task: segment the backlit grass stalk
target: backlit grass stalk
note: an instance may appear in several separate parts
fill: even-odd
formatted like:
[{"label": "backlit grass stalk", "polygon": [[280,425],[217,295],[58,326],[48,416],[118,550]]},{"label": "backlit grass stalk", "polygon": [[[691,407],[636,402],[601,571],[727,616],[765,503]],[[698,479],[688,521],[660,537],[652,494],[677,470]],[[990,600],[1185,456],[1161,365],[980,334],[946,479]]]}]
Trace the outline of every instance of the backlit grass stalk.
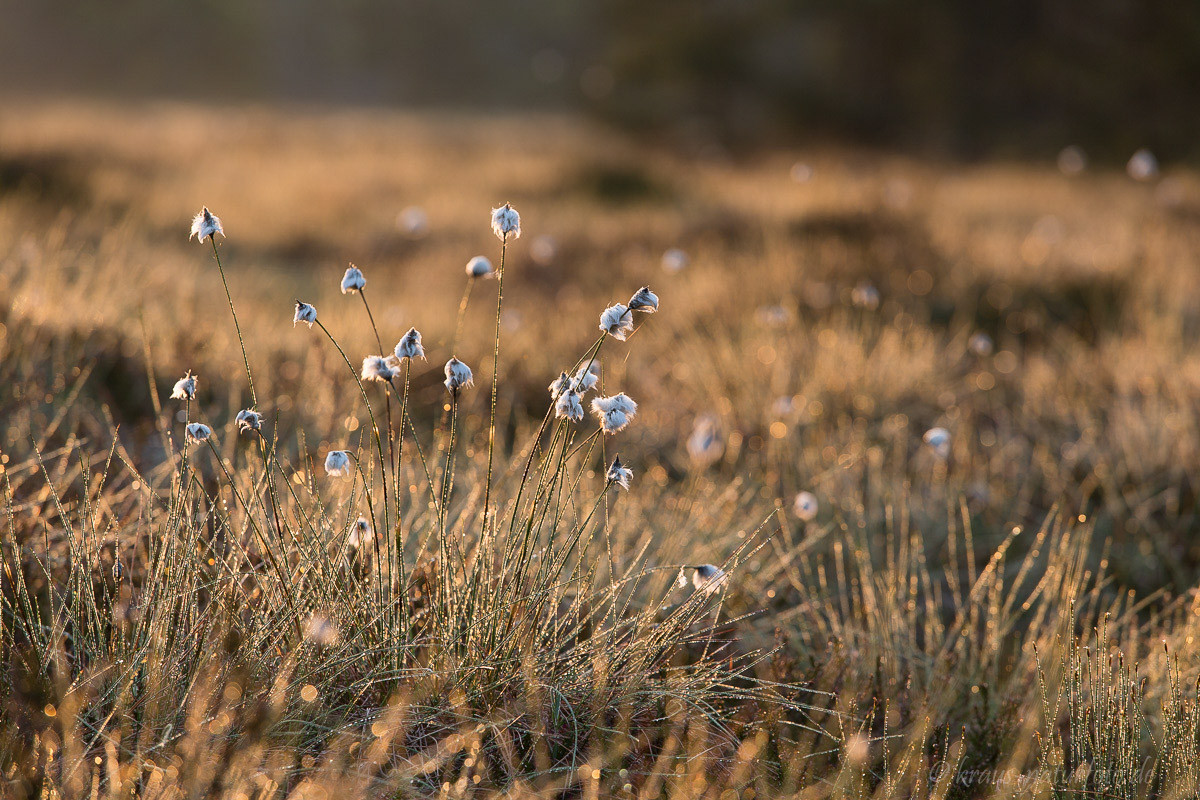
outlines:
[{"label": "backlit grass stalk", "polygon": [[252,401],[252,405],[257,406],[258,402],[243,337],[229,287],[220,257],[214,235],[209,237],[213,252],[224,288],[234,324],[240,347]]}]

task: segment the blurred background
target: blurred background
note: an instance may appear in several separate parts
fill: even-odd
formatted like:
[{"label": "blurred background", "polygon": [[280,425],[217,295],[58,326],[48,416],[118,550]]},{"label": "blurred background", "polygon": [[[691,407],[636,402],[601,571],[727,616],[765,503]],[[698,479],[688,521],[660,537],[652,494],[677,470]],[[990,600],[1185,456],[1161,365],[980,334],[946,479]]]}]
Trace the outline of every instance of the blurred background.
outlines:
[{"label": "blurred background", "polygon": [[1173,0],[1012,0],[1001,3],[963,3],[956,0],[852,0],[797,2],[778,0],[516,0],[496,5],[459,0],[264,0],[199,0],[195,2],[42,0],[7,4],[0,32],[2,92],[44,97],[49,94],[446,108],[574,110],[696,150],[750,147],[799,137],[887,145],[967,157],[991,155],[1052,156],[1069,143],[1081,146],[1095,159],[1122,161],[1146,146],[1164,160],[1195,159],[1200,153],[1200,4]]}]

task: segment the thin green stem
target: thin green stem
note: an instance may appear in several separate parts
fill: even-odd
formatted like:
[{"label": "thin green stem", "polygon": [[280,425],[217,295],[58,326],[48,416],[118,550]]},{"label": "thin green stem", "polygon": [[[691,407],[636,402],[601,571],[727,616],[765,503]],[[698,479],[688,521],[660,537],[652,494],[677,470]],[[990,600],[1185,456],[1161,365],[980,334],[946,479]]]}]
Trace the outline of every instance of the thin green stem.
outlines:
[{"label": "thin green stem", "polygon": [[502,240],[501,256],[498,271],[498,286],[495,325],[492,383],[490,399],[490,413],[488,443],[488,460],[482,521],[482,527],[486,529],[489,515],[494,461],[497,396],[498,388],[498,361],[500,342],[501,319],[507,238],[507,233]]},{"label": "thin green stem", "polygon": [[229,287],[223,268],[214,235],[209,237],[227,298],[241,350],[253,406],[257,406],[257,398],[246,351],[242,334]]}]

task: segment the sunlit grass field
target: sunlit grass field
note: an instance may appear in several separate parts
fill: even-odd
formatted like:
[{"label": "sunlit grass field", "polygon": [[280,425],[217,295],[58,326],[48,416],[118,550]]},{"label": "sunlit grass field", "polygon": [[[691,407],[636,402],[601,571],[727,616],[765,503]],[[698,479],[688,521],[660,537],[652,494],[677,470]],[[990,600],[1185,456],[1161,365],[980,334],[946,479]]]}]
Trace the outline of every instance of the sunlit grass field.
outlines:
[{"label": "sunlit grass field", "polygon": [[[1197,467],[1200,467],[1200,176],[1168,165],[1153,181],[1134,181],[1119,167],[1064,175],[1053,164],[960,164],[831,147],[687,156],[565,118],[80,105],[8,107],[0,118],[0,491],[3,497],[3,715],[0,767],[4,797],[1192,797],[1200,789]],[[581,422],[555,419],[548,383],[595,360],[601,372]],[[427,360],[411,359],[390,385],[356,379],[363,357],[388,353],[411,326],[422,333]],[[597,328],[603,310],[646,286],[661,298],[658,313],[634,313],[635,331],[625,341]],[[629,426],[600,434],[588,405],[620,391],[638,403]],[[216,240],[240,343],[211,243],[188,238],[192,217],[207,205],[224,226]],[[253,377],[262,434],[239,434],[235,416],[252,403],[241,346]],[[521,235],[501,242],[489,213],[507,202],[520,212]],[[453,355],[470,365],[475,385],[448,393],[442,366]],[[504,250],[503,306],[496,277],[469,279],[463,267],[478,254],[499,265]],[[329,476],[323,466],[330,450],[349,450],[357,466],[349,479]],[[634,472],[628,491],[605,477],[616,454]],[[170,399],[172,387],[189,370],[199,377],[193,400]],[[342,273],[353,263],[368,283],[362,293],[342,293]],[[321,325],[293,321],[296,300],[312,303]],[[202,422],[213,435],[188,444],[184,424]],[[704,585],[695,568],[714,564],[728,575]]]}]

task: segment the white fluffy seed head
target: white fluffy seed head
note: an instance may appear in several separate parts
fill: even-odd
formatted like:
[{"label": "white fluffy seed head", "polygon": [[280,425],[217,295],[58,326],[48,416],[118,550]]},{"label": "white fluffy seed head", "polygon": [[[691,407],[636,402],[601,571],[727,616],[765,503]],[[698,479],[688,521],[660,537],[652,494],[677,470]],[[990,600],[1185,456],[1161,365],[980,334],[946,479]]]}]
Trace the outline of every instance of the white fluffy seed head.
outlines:
[{"label": "white fluffy seed head", "polygon": [[477,278],[487,277],[494,274],[494,268],[492,262],[484,256],[474,256],[467,264],[465,270],[468,277]]},{"label": "white fluffy seed head", "polygon": [[211,428],[205,424],[199,423],[189,423],[186,428],[187,439],[194,442],[202,442],[208,440],[212,434]]},{"label": "white fluffy seed head", "polygon": [[569,389],[558,394],[555,403],[555,409],[556,417],[563,418],[576,422],[581,421],[585,415],[581,400],[581,394]]},{"label": "white fluffy seed head", "polygon": [[473,387],[473,375],[471,369],[464,363],[453,356],[446,364],[444,368],[445,379],[444,384],[452,394],[456,394],[460,389]]},{"label": "white fluffy seed head", "polygon": [[994,349],[994,343],[990,336],[982,332],[976,332],[970,339],[968,345],[971,352],[977,356],[984,357],[990,356]]},{"label": "white fluffy seed head", "polygon": [[599,420],[605,434],[613,434],[622,430],[631,422],[637,412],[637,403],[622,393],[614,396],[594,398],[591,404],[592,410]]},{"label": "white fluffy seed head", "polygon": [[411,327],[403,336],[394,349],[394,353],[397,358],[402,360],[406,358],[413,359],[419,358],[425,359],[425,352],[422,343],[422,338],[420,333],[415,327]]},{"label": "white fluffy seed head", "polygon": [[203,243],[207,239],[218,234],[225,236],[219,218],[212,214],[206,207],[193,218],[189,239],[196,236],[199,242]]},{"label": "white fluffy seed head", "polygon": [[704,564],[694,568],[692,575],[692,583],[696,590],[701,591],[708,595],[724,589],[728,582],[728,576],[726,572],[713,564]]},{"label": "white fluffy seed head", "polygon": [[695,420],[692,432],[687,439],[686,448],[689,456],[696,466],[702,468],[707,467],[719,460],[724,453],[725,447],[718,418],[711,414],[703,414]]},{"label": "white fluffy seed head", "polygon": [[1127,164],[1127,172],[1129,176],[1139,181],[1147,181],[1155,177],[1159,171],[1158,160],[1149,149],[1143,148],[1138,150],[1132,155]]},{"label": "white fluffy seed head", "polygon": [[173,399],[182,399],[189,400],[195,398],[197,381],[196,377],[189,371],[185,376],[175,383],[170,397]]},{"label": "white fluffy seed head", "polygon": [[856,285],[851,294],[851,299],[853,304],[858,307],[867,310],[876,310],[880,304],[881,298],[879,292],[873,284],[867,281],[862,281]]},{"label": "white fluffy seed head", "polygon": [[518,212],[507,203],[500,207],[491,210],[491,221],[493,232],[503,242],[510,236],[515,239],[521,236],[520,219]]},{"label": "white fluffy seed head", "polygon": [[349,451],[339,450],[330,450],[326,457],[324,466],[327,474],[333,477],[348,477],[352,474],[351,457]]},{"label": "white fluffy seed head", "polygon": [[679,248],[671,248],[664,252],[661,261],[663,269],[669,273],[676,273],[687,267],[689,262],[689,258],[686,252]]},{"label": "white fluffy seed head", "polygon": [[373,529],[370,522],[367,518],[360,516],[356,521],[349,534],[347,540],[347,544],[351,547],[357,548],[363,544],[372,540],[374,535]]},{"label": "white fluffy seed head", "polygon": [[951,450],[951,435],[948,430],[942,427],[935,427],[928,430],[923,436],[923,440],[941,460],[949,457]]},{"label": "white fluffy seed head", "polygon": [[341,292],[344,294],[352,293],[361,291],[365,286],[366,280],[361,270],[354,265],[350,264],[344,275],[341,284]]},{"label": "white fluffy seed head", "polygon": [[261,415],[252,409],[245,409],[238,412],[236,417],[236,421],[239,431],[243,433],[249,433],[261,430]]},{"label": "white fluffy seed head", "polygon": [[605,309],[600,316],[599,329],[619,340],[625,340],[633,328],[633,318],[632,313],[626,305],[618,303]]},{"label": "white fluffy seed head", "polygon": [[801,491],[796,495],[793,505],[793,509],[796,516],[800,519],[806,522],[813,520],[817,515],[819,507],[817,499],[815,495],[808,491]]},{"label": "white fluffy seed head", "polygon": [[313,324],[317,321],[317,313],[315,307],[296,299],[293,326],[301,322],[305,323],[311,328]]},{"label": "white fluffy seed head", "polygon": [[643,286],[633,295],[629,302],[628,307],[629,311],[639,311],[645,313],[656,313],[659,307],[659,299],[657,295],[650,290],[648,286]]},{"label": "white fluffy seed head", "polygon": [[388,359],[383,356],[372,355],[363,358],[361,373],[361,379],[365,381],[390,382],[395,376],[395,371],[389,363]]},{"label": "white fluffy seed head", "polygon": [[632,470],[620,462],[619,457],[615,456],[613,461],[606,473],[606,478],[609,483],[617,485],[626,490],[630,489],[630,482],[633,476]]},{"label": "white fluffy seed head", "polygon": [[573,377],[574,389],[582,394],[590,390],[598,383],[600,375],[600,362],[593,359],[590,364],[586,364],[580,367]]},{"label": "white fluffy seed head", "polygon": [[313,614],[309,619],[305,627],[305,638],[312,643],[321,647],[329,647],[337,644],[340,639],[340,632],[335,622],[324,614],[318,612]]},{"label": "white fluffy seed head", "polygon": [[556,399],[560,396],[562,392],[572,387],[572,381],[565,371],[548,385],[548,390],[552,398]]}]

